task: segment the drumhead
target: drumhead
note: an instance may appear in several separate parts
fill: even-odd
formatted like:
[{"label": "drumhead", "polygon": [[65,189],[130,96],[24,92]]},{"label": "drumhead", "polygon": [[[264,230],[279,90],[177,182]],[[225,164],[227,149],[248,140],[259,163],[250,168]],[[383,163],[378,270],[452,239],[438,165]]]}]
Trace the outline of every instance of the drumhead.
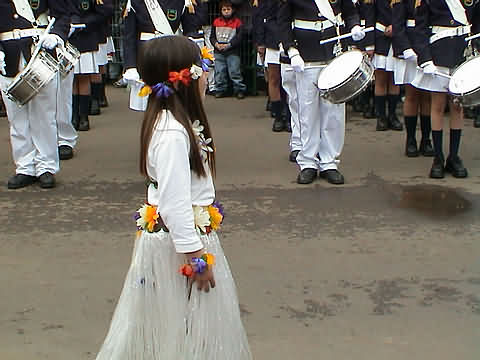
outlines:
[{"label": "drumhead", "polygon": [[449,91],[454,94],[463,94],[471,92],[480,87],[480,78],[478,75],[478,69],[480,69],[480,56],[468,61],[459,66],[455,71],[449,83]]},{"label": "drumhead", "polygon": [[319,89],[326,90],[337,86],[343,83],[351,77],[358,69],[363,60],[363,55],[361,51],[356,50],[352,50],[338,56],[329,63],[321,72],[318,79],[318,85]]}]

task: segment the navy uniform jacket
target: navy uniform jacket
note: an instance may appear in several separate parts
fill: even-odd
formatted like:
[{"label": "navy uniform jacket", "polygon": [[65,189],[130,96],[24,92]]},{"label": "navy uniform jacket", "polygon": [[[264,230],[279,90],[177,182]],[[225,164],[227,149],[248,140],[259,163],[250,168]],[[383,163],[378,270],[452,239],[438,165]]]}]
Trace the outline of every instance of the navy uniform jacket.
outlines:
[{"label": "navy uniform jacket", "polygon": [[[124,23],[125,29],[124,33],[125,35],[123,44],[124,48],[124,65],[125,69],[137,67],[137,58],[140,41],[140,35],[142,32],[147,33],[155,33],[155,28],[145,4],[143,0],[131,0],[131,8],[127,11]],[[184,9],[185,0],[158,0],[158,1],[166,16],[174,34],[179,28],[181,24],[184,35],[196,34],[202,26],[207,23],[208,15],[208,3],[198,2],[198,6],[195,6],[195,14],[189,14],[187,9]]]},{"label": "navy uniform jacket", "polygon": [[392,22],[393,32],[392,44],[395,57],[400,57],[406,49],[414,49],[414,44],[415,26],[407,26],[407,21],[414,21],[415,17],[415,6],[416,0],[396,0],[392,2],[393,18]]},{"label": "navy uniform jacket", "polygon": [[[392,9],[390,4],[390,0],[375,0],[376,15],[376,22],[381,24],[386,27],[392,25]],[[384,32],[375,29],[375,53],[381,55],[387,56],[391,46],[392,42],[392,38],[385,36]]]},{"label": "navy uniform jacket", "polygon": [[[59,36],[65,41],[67,37],[70,26],[70,13],[68,5],[62,0],[41,0],[35,3],[39,6],[34,6],[33,10],[35,17],[48,11],[49,15],[56,18],[54,26],[50,32]],[[18,40],[14,39],[6,41],[0,41],[0,51],[5,52],[6,72],[6,77],[13,77],[17,75],[19,66],[20,54],[23,54],[24,58],[29,61],[31,57],[32,38],[23,38]],[[13,2],[6,0],[0,0],[0,33],[8,32],[14,29],[29,29],[34,26],[26,19],[17,14]]]},{"label": "navy uniform jacket", "polygon": [[[461,36],[456,36],[442,39],[430,44],[430,38],[432,34],[430,26],[458,27],[462,25],[454,20],[445,0],[434,0],[432,1],[422,0],[420,5],[416,9],[415,18],[416,22],[415,33],[415,49],[418,55],[418,63],[421,65],[429,61],[433,61],[435,65],[449,68],[453,68],[461,63],[464,59],[464,51],[467,45],[464,39],[467,35]],[[480,32],[480,0],[460,0],[466,11],[467,17],[472,27],[472,34]]]},{"label": "navy uniform jacket", "polygon": [[277,23],[277,15],[280,3],[278,0],[259,0],[258,8],[254,9],[253,17],[254,29],[254,37],[257,45],[265,46],[267,48],[278,50],[280,41],[279,30]]},{"label": "navy uniform jacket", "polygon": [[[375,26],[376,19],[375,12],[375,7],[374,0],[358,0],[357,4],[361,25],[366,28]],[[372,32],[368,32],[363,40],[357,43],[353,41],[350,41],[350,44],[362,49],[367,50],[373,50],[375,45],[375,31],[370,31]]]},{"label": "navy uniform jacket", "polygon": [[[335,27],[328,28],[322,31],[316,31],[292,28],[292,22],[296,19],[310,21],[323,21],[328,19],[320,15],[317,7],[314,1],[310,0],[282,0],[279,8],[277,21],[278,23],[281,42],[286,52],[291,47],[297,48],[305,62],[327,61],[331,60],[334,56],[333,52],[334,42],[323,45],[319,45],[319,41],[325,39],[333,37],[337,35]],[[346,25],[348,31],[354,26],[360,24],[358,13],[356,8],[352,0],[330,0],[331,5],[335,15],[341,14],[341,16]]]},{"label": "navy uniform jacket", "polygon": [[99,26],[97,34],[98,36],[98,43],[101,44],[105,44],[107,41],[107,36],[111,36],[111,21],[114,14],[114,7],[113,0],[103,0],[104,5],[106,11],[104,11],[104,20]]},{"label": "navy uniform jacket", "polygon": [[72,24],[85,24],[86,28],[80,30],[76,30],[70,38],[69,41],[82,53],[86,52],[97,51],[99,42],[98,37],[102,27],[105,22],[105,18],[113,15],[113,4],[112,0],[69,0],[73,12],[72,19]]}]

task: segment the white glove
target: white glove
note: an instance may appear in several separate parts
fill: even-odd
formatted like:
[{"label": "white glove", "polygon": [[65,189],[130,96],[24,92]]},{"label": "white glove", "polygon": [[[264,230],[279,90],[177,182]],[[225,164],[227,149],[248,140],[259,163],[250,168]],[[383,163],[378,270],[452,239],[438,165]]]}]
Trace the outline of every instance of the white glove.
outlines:
[{"label": "white glove", "polygon": [[123,77],[126,81],[135,82],[140,80],[140,76],[136,68],[128,68],[123,75]]},{"label": "white glove", "polygon": [[351,29],[352,39],[355,41],[359,41],[363,39],[366,35],[365,31],[364,30],[361,26],[357,25],[356,25]]},{"label": "white glove", "polygon": [[434,74],[440,71],[439,70],[434,64],[432,61],[428,61],[423,67],[423,72],[426,74]]},{"label": "white glove", "polygon": [[405,60],[413,61],[417,59],[417,55],[413,49],[410,48],[403,51],[403,56]]},{"label": "white glove", "polygon": [[56,34],[52,34],[48,33],[50,34],[45,34],[40,37],[40,43],[42,47],[48,50],[51,50],[58,46],[63,46],[64,44],[63,40],[57,35]]},{"label": "white glove", "polygon": [[305,67],[305,63],[298,50],[292,47],[293,48],[289,48],[288,53],[288,55],[291,61],[291,65],[294,71],[297,72],[303,72]]},{"label": "white glove", "polygon": [[6,71],[5,54],[4,52],[0,51],[0,72],[2,75],[6,75]]}]

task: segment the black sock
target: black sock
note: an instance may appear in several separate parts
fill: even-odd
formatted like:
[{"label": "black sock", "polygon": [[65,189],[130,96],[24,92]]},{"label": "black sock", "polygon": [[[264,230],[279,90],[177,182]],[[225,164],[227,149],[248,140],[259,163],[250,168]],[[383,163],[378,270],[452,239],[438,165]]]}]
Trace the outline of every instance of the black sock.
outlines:
[{"label": "black sock", "polygon": [[89,107],[90,95],[79,95],[79,115],[82,116],[88,116],[89,112]]},{"label": "black sock", "polygon": [[91,82],[91,97],[95,99],[99,100],[101,96],[101,93],[102,83],[93,82],[92,84]]},{"label": "black sock", "polygon": [[388,105],[389,113],[388,112],[389,117],[392,116],[394,116],[396,113],[397,106],[400,96],[398,95],[390,95],[390,93],[387,97],[388,101]]},{"label": "black sock", "polygon": [[377,118],[385,118],[386,116],[386,96],[375,96],[375,106],[376,114]]},{"label": "black sock", "polygon": [[460,129],[450,129],[450,152],[449,157],[454,157],[458,156],[458,152],[460,144],[462,130]]},{"label": "black sock", "polygon": [[444,159],[443,148],[443,130],[433,130],[432,132],[432,136],[435,154],[435,157]]},{"label": "black sock", "polygon": [[414,139],[417,137],[416,136],[417,116],[405,116],[404,118],[407,135],[407,139]]},{"label": "black sock", "polygon": [[428,115],[422,115],[420,116],[421,122],[420,124],[421,126],[422,140],[427,140],[430,138],[431,128],[431,117]]}]

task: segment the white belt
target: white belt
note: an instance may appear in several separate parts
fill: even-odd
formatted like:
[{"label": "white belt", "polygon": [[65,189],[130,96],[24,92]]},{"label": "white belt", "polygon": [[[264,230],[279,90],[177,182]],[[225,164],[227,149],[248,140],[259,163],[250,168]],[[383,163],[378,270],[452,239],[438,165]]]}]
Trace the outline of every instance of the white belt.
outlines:
[{"label": "white belt", "polygon": [[409,19],[408,21],[407,19],[406,26],[409,27],[415,27],[416,25],[416,21],[413,19]]},{"label": "white belt", "polygon": [[380,31],[383,32],[385,32],[386,28],[386,26],[378,22],[375,24],[375,28]]},{"label": "white belt", "polygon": [[293,23],[293,24],[295,28],[307,30],[322,31],[329,28],[333,27],[334,25],[330,20],[318,21],[310,21],[295,19]]},{"label": "white belt", "polygon": [[430,37],[430,44],[432,44],[438,40],[450,37],[461,36],[469,34],[471,30],[471,25],[467,25],[465,26],[452,27],[438,26],[432,26],[431,30],[433,34],[435,34]]},{"label": "white belt", "polygon": [[11,31],[7,32],[0,33],[0,41],[17,40],[21,39],[22,38],[26,38],[35,36],[39,36],[44,33],[44,29],[34,28],[30,28],[32,29],[15,29]]},{"label": "white belt", "polygon": [[157,38],[163,37],[168,35],[169,34],[155,33],[149,33],[141,32],[140,35],[140,40],[143,41],[147,41],[152,39]]}]

